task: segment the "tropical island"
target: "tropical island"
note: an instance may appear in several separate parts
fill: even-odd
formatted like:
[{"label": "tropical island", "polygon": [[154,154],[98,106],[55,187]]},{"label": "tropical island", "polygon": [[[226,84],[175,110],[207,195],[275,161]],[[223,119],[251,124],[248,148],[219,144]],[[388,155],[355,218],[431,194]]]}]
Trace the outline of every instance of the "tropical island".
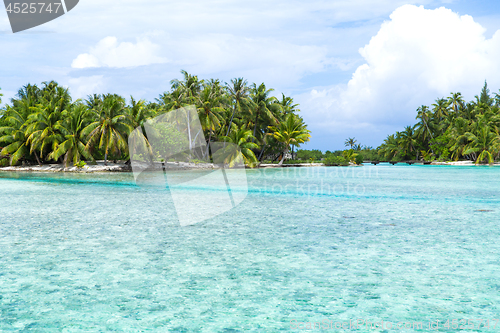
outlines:
[{"label": "tropical island", "polygon": [[407,127],[402,131],[389,135],[377,149],[359,144],[355,138],[348,138],[344,143],[349,149],[344,151],[324,152],[317,150],[298,150],[297,159],[316,161],[321,160],[328,164],[346,165],[350,162],[374,161],[393,162],[409,161],[430,163],[435,162],[446,162],[469,161],[478,164],[493,163],[500,158],[500,94],[496,93],[491,97],[486,81],[480,93],[475,96],[474,100],[466,102],[460,92],[453,93],[447,98],[439,98],[430,106],[422,105],[416,109],[416,123]]},{"label": "tropical island", "polygon": [[337,166],[360,165],[364,162],[394,162],[408,161],[426,163],[436,162],[467,161],[493,164],[500,156],[500,93],[491,97],[486,81],[481,91],[472,101],[466,103],[460,93],[453,93],[447,98],[438,98],[431,107],[423,105],[417,109],[416,124],[407,127],[402,131],[389,135],[378,148],[360,145],[354,137],[345,140],[346,150],[327,151],[298,149],[300,145],[310,140],[311,135],[292,98],[284,95],[279,99],[271,95],[274,90],[267,88],[265,84],[250,84],[242,78],[232,79],[230,83],[222,83],[219,79],[201,80],[196,76],[181,70],[184,79],[171,80],[171,90],[163,93],[152,102],[130,98],[129,104],[123,96],[115,94],[96,94],[73,101],[68,89],[53,81],[42,83],[41,87],[29,84],[19,89],[17,96],[0,111],[0,166],[41,166],[51,164],[61,165],[61,171],[72,167],[77,170],[100,159],[105,164],[129,161],[128,137],[135,128],[144,128],[145,122],[165,113],[190,105],[195,105],[207,143],[216,141],[231,142],[238,146],[248,167],[268,165],[316,165]]},{"label": "tropical island", "polygon": [[53,81],[42,83],[41,87],[29,84],[19,89],[18,94],[0,112],[0,166],[58,164],[81,167],[97,160],[104,160],[104,166],[111,160],[129,160],[127,141],[130,134],[135,128],[144,127],[145,122],[161,114],[190,105],[196,106],[201,125],[207,142],[220,141],[235,143],[240,149],[246,165],[253,167],[265,159],[284,161],[290,150],[309,140],[310,132],[299,113],[298,105],[294,103],[292,98],[284,95],[279,99],[271,95],[273,91],[263,83],[250,85],[242,78],[236,78],[224,84],[218,79],[202,80],[182,70],[183,79],[171,80],[171,90],[163,93],[153,102],[131,98],[128,104],[125,98],[116,94],[94,94],[83,100],[72,101],[69,90]]}]

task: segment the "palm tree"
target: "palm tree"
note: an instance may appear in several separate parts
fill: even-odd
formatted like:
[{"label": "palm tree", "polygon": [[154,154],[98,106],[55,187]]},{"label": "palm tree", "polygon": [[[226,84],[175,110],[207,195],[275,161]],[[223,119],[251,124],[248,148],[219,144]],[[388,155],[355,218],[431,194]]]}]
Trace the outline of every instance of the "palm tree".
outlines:
[{"label": "palm tree", "polygon": [[127,122],[127,117],[125,113],[125,103],[122,97],[117,95],[107,94],[102,97],[102,102],[97,110],[91,110],[95,113],[96,120],[87,125],[82,131],[82,135],[87,136],[87,142],[86,147],[87,151],[91,151],[96,144],[99,149],[104,149],[104,165],[107,165],[108,152],[116,153],[126,149],[127,147],[126,135],[131,132],[131,127]]},{"label": "palm tree", "polygon": [[166,112],[178,109],[188,105],[184,98],[184,94],[182,93],[181,89],[176,89],[169,93],[165,92],[159,96],[156,100],[160,107],[161,112]]},{"label": "palm tree", "polygon": [[85,101],[86,104],[88,109],[91,110],[96,110],[100,108],[102,103],[103,97],[102,95],[98,94],[94,94],[92,95],[88,95],[86,100]]},{"label": "palm tree", "polygon": [[[263,83],[258,86],[254,83],[251,91],[252,107],[252,111],[254,114],[255,120],[253,121],[254,125],[253,134],[255,140],[257,133],[257,129],[259,121],[264,123],[266,125],[262,127],[267,129],[269,125],[274,125],[278,122],[276,115],[281,111],[281,107],[276,97],[270,96],[270,93],[275,89],[267,89],[264,83]],[[259,131],[260,136],[262,136],[261,129]]]},{"label": "palm tree", "polygon": [[41,97],[41,89],[36,85],[27,84],[20,89],[18,90],[17,97],[19,97],[12,100],[13,106],[15,106],[16,101],[26,101],[29,106],[35,106],[38,102]]},{"label": "palm tree", "polygon": [[449,108],[448,100],[444,98],[438,98],[434,104],[432,104],[434,113],[434,115],[437,119],[439,123],[440,122],[442,118],[446,116],[448,113],[448,106]]},{"label": "palm tree", "polygon": [[357,142],[357,141],[354,137],[352,138],[348,138],[345,142],[345,147],[350,146],[350,147],[352,150]]},{"label": "palm tree", "polygon": [[[0,127],[0,134],[4,134],[0,138],[0,142],[7,144],[0,152],[0,157],[10,157],[9,161],[10,165],[16,165],[18,161],[29,156],[30,152],[29,148],[28,139],[26,132],[27,119],[30,113],[29,107],[15,108],[7,106],[6,111],[2,118],[4,118],[4,126]],[[15,104],[21,104],[25,101],[18,101],[20,102]]]},{"label": "palm tree", "polygon": [[356,153],[355,153],[354,149],[351,148],[351,149],[343,151],[342,154],[346,161],[352,162],[350,163],[355,163],[356,157],[360,154]]},{"label": "palm tree", "polygon": [[224,112],[224,108],[220,106],[224,97],[219,89],[217,89],[211,84],[207,84],[197,97],[197,108],[201,125],[202,125],[203,130],[207,131],[209,136],[208,139],[207,152],[208,154],[208,149],[212,136],[217,128],[221,126],[220,119],[221,118],[220,113]]},{"label": "palm tree", "polygon": [[395,134],[389,135],[384,141],[382,145],[378,147],[379,152],[378,154],[383,156],[389,159],[393,159],[395,157],[400,154],[401,149],[399,145],[399,131]]},{"label": "palm tree", "polygon": [[[245,164],[252,167],[258,163],[257,159],[252,149],[258,148],[257,144],[251,141],[253,138],[251,131],[244,126],[240,128],[236,125],[234,125],[231,132],[229,136],[224,136],[220,137],[221,141],[235,144],[238,147],[242,154]],[[231,160],[235,160],[236,156],[230,156]]]},{"label": "palm tree", "polygon": [[251,102],[248,95],[250,90],[247,81],[242,78],[236,78],[231,80],[231,84],[226,84],[226,89],[228,90],[229,94],[233,107],[231,118],[229,122],[227,131],[226,136],[228,136],[230,132],[234,117],[237,112],[240,113],[244,110],[248,110],[250,108]]},{"label": "palm tree", "polygon": [[41,90],[41,96],[40,101],[33,109],[33,113],[28,116],[28,125],[26,131],[29,136],[27,141],[30,145],[30,152],[32,153],[38,150],[41,158],[48,155],[56,149],[57,145],[64,140],[64,136],[57,130],[56,125],[62,116],[62,112],[71,106],[71,99],[68,89],[60,87],[56,82],[52,81],[43,83],[44,87]]},{"label": "palm tree", "polygon": [[428,107],[424,105],[420,106],[422,107],[417,108],[417,114],[416,119],[420,120],[416,125],[415,129],[418,137],[421,138],[422,142],[426,145],[428,144],[429,138],[434,139],[433,133],[429,126],[431,114]]},{"label": "palm tree", "polygon": [[[28,137],[26,133],[27,121],[29,116],[33,111],[33,107],[38,104],[41,96],[41,90],[35,85],[28,84],[18,90],[17,97],[12,99],[12,106],[7,105],[4,111],[1,119],[3,124],[0,127],[0,134],[5,134],[0,137],[0,142],[7,144],[0,152],[0,157],[9,157],[9,162],[11,166],[17,164],[19,160],[24,159],[30,156]],[[35,151],[35,158],[40,166],[41,163]]]},{"label": "palm tree", "polygon": [[450,141],[449,150],[452,154],[451,155],[452,159],[457,160],[464,155],[464,152],[469,142],[468,138],[466,133],[469,131],[469,121],[461,117],[455,118],[450,130]]},{"label": "palm tree", "polygon": [[184,80],[175,79],[171,81],[172,91],[179,90],[180,94],[179,96],[185,103],[190,104],[195,104],[197,95],[201,90],[202,85],[204,81],[202,80],[200,81],[197,76],[191,75],[184,70],[180,70],[184,77]]},{"label": "palm tree", "polygon": [[132,96],[130,96],[131,100],[130,105],[125,110],[127,118],[127,121],[130,125],[132,129],[140,128],[140,130],[136,131],[135,134],[140,136],[138,139],[145,143],[151,153],[151,146],[148,139],[144,125],[148,119],[154,117],[156,111],[153,104],[147,104],[147,102],[143,100],[136,101]]},{"label": "palm tree", "polygon": [[470,132],[466,133],[467,138],[471,141],[464,153],[465,155],[473,153],[477,157],[475,163],[477,164],[487,159],[489,164],[492,164],[494,160],[493,155],[498,153],[500,149],[500,142],[499,133],[493,130],[487,125],[479,126],[479,130],[474,134]]},{"label": "palm tree", "polygon": [[54,160],[57,160],[64,155],[63,164],[68,167],[68,162],[72,161],[74,165],[78,163],[82,156],[88,160],[93,160],[92,156],[86,148],[86,146],[82,139],[81,133],[88,121],[91,112],[83,103],[75,103],[70,110],[66,110],[62,112],[63,118],[54,127],[63,134],[65,139],[62,143],[57,145],[55,150],[48,156]]},{"label": "palm tree", "polygon": [[148,107],[147,101],[143,100],[136,101],[131,95],[130,98],[130,105],[125,110],[129,122],[132,128],[136,128],[140,126],[143,127],[147,119],[153,117],[154,113],[152,109]]},{"label": "palm tree", "polygon": [[293,100],[294,99],[290,97],[286,97],[282,92],[282,100],[280,101],[279,102],[281,106],[283,113],[283,115],[286,115],[290,113],[295,113],[300,111],[297,107],[300,105],[298,104],[294,104]]},{"label": "palm tree", "polygon": [[[300,109],[298,109],[299,104],[294,104],[293,98],[285,96],[286,95],[282,93],[282,99],[278,102],[281,106],[282,111],[282,115],[279,119],[282,120],[281,117],[282,118],[290,113],[295,113],[300,112]],[[293,159],[295,146],[293,143],[292,146],[292,150],[291,154]]]},{"label": "palm tree", "polygon": [[474,118],[485,115],[487,113],[491,110],[490,105],[484,102],[483,101],[481,97],[477,95],[475,95],[475,101],[470,102],[469,104],[471,117]]},{"label": "palm tree", "polygon": [[448,99],[448,102],[451,107],[451,108],[456,115],[458,115],[461,109],[464,107],[465,103],[462,96],[460,92],[456,93],[451,93],[451,95]]},{"label": "palm tree", "polygon": [[417,143],[415,132],[413,127],[409,126],[407,126],[404,131],[400,133],[400,139],[399,137],[398,143],[402,150],[402,153],[407,157],[411,158],[413,152],[416,152],[416,159],[418,159],[418,149],[416,149],[418,142]]},{"label": "palm tree", "polygon": [[310,132],[305,125],[302,119],[293,113],[289,113],[286,117],[284,121],[278,124],[278,126],[270,126],[270,130],[273,132],[272,135],[276,140],[284,145],[284,149],[282,158],[279,163],[280,166],[284,162],[285,156],[289,151],[291,144],[297,145],[301,144],[310,140]]}]

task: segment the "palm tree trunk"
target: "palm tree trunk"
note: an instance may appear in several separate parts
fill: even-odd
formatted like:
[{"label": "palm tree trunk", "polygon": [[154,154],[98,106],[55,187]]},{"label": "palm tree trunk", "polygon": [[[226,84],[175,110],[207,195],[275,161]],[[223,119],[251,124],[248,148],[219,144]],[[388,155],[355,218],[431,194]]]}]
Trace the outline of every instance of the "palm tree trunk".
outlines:
[{"label": "palm tree trunk", "polygon": [[229,123],[227,132],[226,136],[229,136],[230,130],[234,116],[236,109],[236,104],[235,107],[233,109],[232,115]]},{"label": "palm tree trunk", "polygon": [[264,151],[266,146],[266,144],[264,144],[262,149],[259,155],[258,161],[261,162],[261,160],[263,156]]},{"label": "palm tree trunk", "polygon": [[[210,144],[212,133],[212,132],[211,130],[209,136],[208,140],[207,147],[205,155],[207,157],[209,157],[209,150]],[[213,155],[213,152],[212,153]]]},{"label": "palm tree trunk", "polygon": [[258,161],[260,162],[264,151],[267,144],[266,145],[266,141],[265,137],[266,139],[268,132],[269,134],[269,127],[266,131],[266,132],[264,136],[263,145],[261,151],[259,155]]},{"label": "palm tree trunk", "polygon": [[189,147],[189,157],[191,160],[192,156],[192,143],[190,123],[190,114],[188,110],[187,113],[187,129],[188,133]]},{"label": "palm tree trunk", "polygon": [[65,169],[67,166],[68,158],[69,154],[69,150],[65,155],[64,159],[63,160],[63,164]]},{"label": "palm tree trunk", "polygon": [[[430,134],[431,138],[432,140],[433,138],[433,137],[432,133],[429,128],[427,124],[428,123],[424,121],[424,123],[427,129],[429,134]],[[429,146],[430,148],[432,153],[434,154],[434,152],[430,144]]]},{"label": "palm tree trunk", "polygon": [[255,122],[253,133],[253,137],[252,142],[254,142],[256,133],[257,124],[259,113],[259,112],[258,110],[256,115]]},{"label": "palm tree trunk", "polygon": [[280,160],[279,165],[282,165],[284,161],[286,153],[288,153],[288,149],[289,150],[287,147],[283,153],[281,161]]},{"label": "palm tree trunk", "polygon": [[429,128],[426,122],[424,122],[425,125],[427,129],[429,134],[430,134],[431,138],[432,140],[433,138],[433,137],[432,133]]},{"label": "palm tree trunk", "polygon": [[107,166],[107,161],[108,153],[108,149],[106,149],[105,154],[104,161],[104,165]]},{"label": "palm tree trunk", "polygon": [[36,159],[39,166],[41,166],[41,163],[35,150],[34,153]]}]

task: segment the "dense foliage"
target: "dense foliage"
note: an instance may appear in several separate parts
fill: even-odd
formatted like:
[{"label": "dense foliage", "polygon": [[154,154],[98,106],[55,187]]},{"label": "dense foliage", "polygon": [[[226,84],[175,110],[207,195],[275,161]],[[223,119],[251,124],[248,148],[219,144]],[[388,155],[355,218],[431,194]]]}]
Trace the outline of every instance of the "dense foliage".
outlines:
[{"label": "dense foliage", "polygon": [[114,94],[93,95],[84,100],[73,101],[68,90],[53,81],[42,83],[41,87],[29,84],[21,88],[15,98],[0,111],[0,163],[14,165],[21,163],[38,164],[54,162],[77,165],[82,160],[92,161],[100,159],[128,159],[128,137],[133,129],[143,125],[149,119],[178,108],[195,104],[207,141],[230,141],[241,147],[246,163],[252,165],[263,159],[281,159],[281,164],[290,150],[309,140],[310,134],[303,120],[298,114],[298,105],[293,103],[293,99],[284,95],[279,99],[271,95],[274,89],[268,89],[264,83],[248,85],[247,80],[236,78],[225,84],[215,79],[203,80],[182,70],[183,80],[171,80],[171,90],[160,95],[154,102],[138,101],[131,97],[129,103],[121,96]]},{"label": "dense foliage", "polygon": [[481,163],[485,162],[492,163],[500,157],[500,95],[496,93],[491,98],[486,82],[479,96],[476,95],[474,100],[466,103],[460,93],[453,93],[447,98],[440,98],[430,107],[424,105],[418,108],[416,118],[418,122],[412,126],[408,126],[402,131],[388,136],[379,148],[379,153],[383,159],[396,161],[422,159],[426,161],[439,160],[443,161],[465,159]]},{"label": "dense foliage", "polygon": [[323,162],[327,165],[348,165],[350,162],[360,164],[364,161],[379,161],[380,157],[377,149],[373,149],[372,147],[363,146],[354,143],[358,142],[353,138],[349,138],[353,140],[352,145],[345,145],[350,148],[343,151],[339,150],[332,152],[327,150],[324,154],[321,150],[312,149],[314,150],[307,150],[299,149],[296,154],[296,163],[313,162]]}]

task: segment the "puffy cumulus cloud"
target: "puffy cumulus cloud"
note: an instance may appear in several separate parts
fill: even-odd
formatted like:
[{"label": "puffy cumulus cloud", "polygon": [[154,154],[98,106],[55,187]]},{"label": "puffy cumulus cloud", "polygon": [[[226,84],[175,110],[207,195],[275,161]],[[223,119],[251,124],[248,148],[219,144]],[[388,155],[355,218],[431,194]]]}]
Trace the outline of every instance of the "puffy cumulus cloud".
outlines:
[{"label": "puffy cumulus cloud", "polygon": [[436,98],[449,96],[450,92],[460,91],[468,100],[479,92],[486,78],[490,86],[498,89],[500,85],[500,29],[489,40],[485,36],[485,29],[470,16],[461,16],[444,7],[432,10],[410,5],[405,5],[395,10],[390,16],[390,20],[383,23],[377,34],[359,51],[365,62],[355,70],[348,84],[325,88],[317,88],[299,97],[308,120],[317,128],[364,130],[374,130],[387,126],[401,126],[413,123],[416,108],[422,104],[431,105]]},{"label": "puffy cumulus cloud", "polygon": [[99,41],[95,46],[90,48],[90,52],[81,54],[76,57],[71,64],[72,68],[79,69],[97,67],[104,67],[121,68],[141,66],[167,62],[168,60],[158,55],[160,47],[150,41],[146,38],[138,38],[136,43],[126,42],[119,43],[116,37],[110,36]]}]

